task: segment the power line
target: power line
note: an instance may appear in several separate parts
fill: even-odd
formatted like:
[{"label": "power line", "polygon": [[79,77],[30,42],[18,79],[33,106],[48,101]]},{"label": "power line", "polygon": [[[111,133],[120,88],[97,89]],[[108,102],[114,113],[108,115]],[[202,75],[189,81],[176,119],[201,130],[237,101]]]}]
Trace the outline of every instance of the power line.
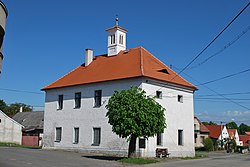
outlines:
[{"label": "power line", "polygon": [[[237,95],[241,95],[250,94],[250,92],[237,92],[235,93],[231,93],[221,94],[227,96]],[[207,94],[203,95],[194,95],[200,97],[213,96],[217,96],[219,95],[209,94],[205,95]]]},{"label": "power line", "polygon": [[197,86],[209,84],[215,82],[228,78],[235,76],[240,74],[245,73],[249,71],[250,71],[250,69],[246,69],[248,70],[245,70],[232,74],[226,76],[216,79],[203,83],[202,83],[198,85]]},{"label": "power line", "polygon": [[250,1],[237,15],[232,19],[234,20],[231,20],[229,24],[215,37],[202,51],[193,59],[178,73],[175,75],[176,76],[172,78],[171,81],[173,80],[184,71],[199,57],[200,57],[201,54],[216,41],[219,36],[233,23],[243,12],[250,4]]},{"label": "power line", "polygon": [[40,94],[44,95],[44,93],[38,92],[29,91],[23,90],[12,89],[0,88],[0,90],[7,91],[15,92],[24,93],[36,94]]},{"label": "power line", "polygon": [[[225,96],[224,95],[217,92],[205,85],[201,85],[203,86],[212,92],[219,96],[220,96],[229,101],[232,103],[233,103],[243,108],[248,110],[249,112],[250,110],[250,108],[247,107],[237,102],[236,102]],[[200,82],[192,77],[185,73],[182,73],[185,75],[194,80],[198,83],[201,84]],[[174,65],[173,67],[175,68]]]},{"label": "power line", "polygon": [[250,30],[250,26],[248,26],[247,29],[246,29],[239,34],[238,36],[228,43],[221,49],[212,55],[208,57],[208,58],[201,62],[191,67],[187,68],[188,69],[190,70],[198,67],[205,63],[209,60],[218,55],[231,46],[237,41],[245,34]]}]

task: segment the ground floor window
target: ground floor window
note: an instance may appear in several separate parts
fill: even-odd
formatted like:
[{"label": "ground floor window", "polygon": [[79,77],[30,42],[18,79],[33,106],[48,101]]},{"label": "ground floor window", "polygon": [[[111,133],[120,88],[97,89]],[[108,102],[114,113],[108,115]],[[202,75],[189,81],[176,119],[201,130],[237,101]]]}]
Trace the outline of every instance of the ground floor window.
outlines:
[{"label": "ground floor window", "polygon": [[79,127],[75,127],[74,130],[74,144],[77,144],[79,141]]},{"label": "ground floor window", "polygon": [[99,146],[100,145],[101,137],[101,128],[93,128],[93,145],[95,146]]},{"label": "ground floor window", "polygon": [[179,128],[178,133],[178,145],[183,145],[183,130],[180,130]]},{"label": "ground floor window", "polygon": [[61,141],[62,131],[62,127],[56,127],[56,134],[55,138],[56,140],[54,141],[59,142]]},{"label": "ground floor window", "polygon": [[157,136],[157,146],[162,146],[163,145],[162,141],[163,135],[162,133],[158,133]]}]

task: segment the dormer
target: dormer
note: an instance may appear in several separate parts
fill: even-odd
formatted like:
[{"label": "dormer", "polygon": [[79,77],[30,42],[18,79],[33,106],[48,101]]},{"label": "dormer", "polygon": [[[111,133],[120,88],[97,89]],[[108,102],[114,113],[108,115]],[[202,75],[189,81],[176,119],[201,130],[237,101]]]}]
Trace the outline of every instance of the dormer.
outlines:
[{"label": "dormer", "polygon": [[106,29],[106,30],[108,33],[108,56],[111,56],[116,55],[122,50],[126,50],[126,33],[129,31],[123,28],[118,25],[118,18],[116,18],[116,25],[113,27]]}]

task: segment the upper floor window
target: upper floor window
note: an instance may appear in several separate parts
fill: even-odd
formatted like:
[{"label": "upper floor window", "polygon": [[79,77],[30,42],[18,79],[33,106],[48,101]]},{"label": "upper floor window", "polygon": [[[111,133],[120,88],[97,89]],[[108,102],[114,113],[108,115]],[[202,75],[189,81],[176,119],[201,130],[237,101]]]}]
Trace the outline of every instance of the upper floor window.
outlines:
[{"label": "upper floor window", "polygon": [[119,44],[123,44],[123,35],[120,34],[119,37]]},{"label": "upper floor window", "polygon": [[81,92],[77,92],[76,94],[75,92],[75,108],[80,108],[81,106]]},{"label": "upper floor window", "polygon": [[110,40],[111,44],[115,44],[115,34],[113,34],[110,36]]},{"label": "upper floor window", "polygon": [[178,102],[183,103],[183,96],[182,95],[178,95],[177,99],[178,97]]},{"label": "upper floor window", "polygon": [[95,105],[93,106],[97,107],[100,107],[101,106],[102,96],[102,90],[96,90],[95,93],[95,98],[94,96],[95,101]]},{"label": "upper floor window", "polygon": [[63,95],[58,95],[58,110],[64,109],[63,108]]},{"label": "upper floor window", "polygon": [[162,91],[156,91],[156,98],[158,98],[162,99]]}]

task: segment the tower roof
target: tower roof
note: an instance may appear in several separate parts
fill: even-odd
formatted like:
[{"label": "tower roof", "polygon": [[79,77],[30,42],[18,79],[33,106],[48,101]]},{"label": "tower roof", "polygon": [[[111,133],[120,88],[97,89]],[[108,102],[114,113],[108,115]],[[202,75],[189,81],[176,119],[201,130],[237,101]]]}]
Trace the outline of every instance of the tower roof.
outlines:
[{"label": "tower roof", "polygon": [[46,90],[50,89],[80,85],[92,83],[132,78],[139,77],[146,77],[169,83],[179,86],[185,87],[192,90],[198,89],[193,85],[184,79],[155,57],[152,54],[142,47],[137,48],[133,48],[126,51],[121,51],[115,56],[111,56],[103,55],[95,57],[93,61],[88,66],[82,65],[67,74],[56,81],[43,88],[42,90]]}]

